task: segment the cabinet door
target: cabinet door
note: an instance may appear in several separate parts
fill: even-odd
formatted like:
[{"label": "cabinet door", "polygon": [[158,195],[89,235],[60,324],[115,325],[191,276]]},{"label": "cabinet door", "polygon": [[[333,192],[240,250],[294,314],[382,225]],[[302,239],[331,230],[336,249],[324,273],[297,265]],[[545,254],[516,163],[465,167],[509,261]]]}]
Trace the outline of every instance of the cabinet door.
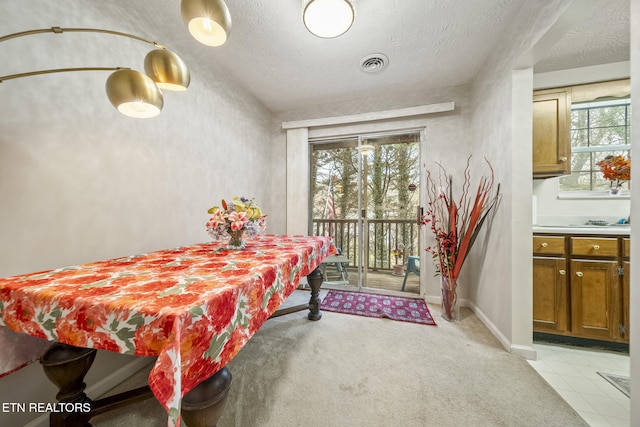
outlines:
[{"label": "cabinet door", "polygon": [[551,90],[537,91],[533,94],[533,178],[539,178],[552,177],[570,174],[570,154],[571,150],[570,139],[570,117],[571,103],[570,88],[561,88]]},{"label": "cabinet door", "polygon": [[624,330],[622,334],[623,338],[628,342],[630,335],[630,310],[629,306],[630,300],[630,265],[631,265],[629,261],[625,261],[622,263],[624,271],[622,285],[622,293],[623,319],[622,319]]},{"label": "cabinet door", "polygon": [[566,267],[566,259],[562,258],[551,258],[533,257],[533,330],[539,332],[566,332],[568,329],[568,301]]},{"label": "cabinet door", "polygon": [[599,261],[571,260],[571,330],[575,335],[590,338],[620,338],[619,326],[622,320],[621,315],[621,300],[617,261]]}]

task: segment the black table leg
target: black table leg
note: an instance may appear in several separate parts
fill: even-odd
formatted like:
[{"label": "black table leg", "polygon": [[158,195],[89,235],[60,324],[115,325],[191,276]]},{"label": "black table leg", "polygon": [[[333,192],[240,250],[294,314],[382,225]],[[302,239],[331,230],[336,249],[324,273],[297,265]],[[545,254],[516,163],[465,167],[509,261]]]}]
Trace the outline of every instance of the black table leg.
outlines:
[{"label": "black table leg", "polygon": [[84,378],[92,364],[96,354],[96,349],[81,348],[59,343],[54,343],[49,347],[40,360],[46,375],[60,389],[56,396],[58,401],[56,411],[50,413],[50,427],[84,427],[91,426],[88,421],[91,417],[92,402],[84,392],[85,387]]},{"label": "black table leg", "polygon": [[215,427],[223,411],[230,388],[232,380],[232,376],[228,369],[225,367],[198,385],[183,397],[181,413],[183,422],[189,427]]},{"label": "black table leg", "polygon": [[92,425],[88,421],[95,416],[137,402],[154,397],[148,385],[142,387],[97,400],[90,399],[84,392],[86,386],[84,379],[94,360],[96,353],[96,349],[82,348],[60,343],[54,343],[49,347],[40,360],[46,375],[59,390],[56,396],[58,401],[50,415],[50,427],[88,427]]},{"label": "black table leg", "polygon": [[309,304],[309,309],[310,311],[308,315],[308,320],[321,320],[322,314],[320,311],[320,302],[319,294],[320,288],[323,282],[323,276],[322,272],[320,268],[316,268],[314,271],[307,276],[307,279],[311,289],[311,296]]}]

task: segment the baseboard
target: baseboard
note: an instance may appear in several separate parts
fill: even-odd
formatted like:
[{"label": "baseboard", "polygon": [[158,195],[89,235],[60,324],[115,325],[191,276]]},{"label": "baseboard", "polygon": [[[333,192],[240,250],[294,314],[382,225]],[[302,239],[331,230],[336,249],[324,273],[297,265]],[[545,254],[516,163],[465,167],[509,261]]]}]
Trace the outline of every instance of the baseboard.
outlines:
[{"label": "baseboard", "polygon": [[[145,368],[150,362],[149,358],[139,357],[128,363],[119,369],[95,383],[87,386],[85,393],[90,396],[101,396],[103,395],[130,377],[137,372]],[[24,426],[25,427],[47,427],[49,424],[49,414],[47,413],[35,419]]]},{"label": "baseboard", "polygon": [[512,354],[522,357],[528,360],[537,360],[537,352],[533,346],[519,345],[514,344],[505,336],[499,330],[482,311],[482,310],[474,304],[468,301],[468,306],[481,321],[498,340],[503,345],[504,349]]},{"label": "baseboard", "polygon": [[620,352],[625,353],[629,353],[629,343],[606,341],[594,339],[582,338],[560,335],[538,332],[534,332],[533,337],[534,341],[546,343],[565,345],[576,347],[584,347],[586,348]]},{"label": "baseboard", "polygon": [[[528,360],[537,360],[537,352],[533,346],[519,345],[512,344],[477,306],[467,299],[461,299],[459,303],[461,307],[469,307],[474,313],[493,335],[497,338],[504,348],[504,349],[512,354],[522,357]],[[442,300],[441,296],[427,295],[423,295],[426,302],[431,304],[440,305]]]},{"label": "baseboard", "polygon": [[441,303],[441,297],[433,296],[423,295],[424,300],[429,304],[440,305]]},{"label": "baseboard", "polygon": [[493,335],[497,338],[504,348],[505,350],[510,351],[511,349],[511,343],[494,324],[490,320],[482,311],[478,306],[473,303],[469,302],[468,306]]},{"label": "baseboard", "polygon": [[511,345],[510,350],[512,354],[519,356],[525,359],[534,361],[537,360],[537,350],[532,346],[515,345]]}]

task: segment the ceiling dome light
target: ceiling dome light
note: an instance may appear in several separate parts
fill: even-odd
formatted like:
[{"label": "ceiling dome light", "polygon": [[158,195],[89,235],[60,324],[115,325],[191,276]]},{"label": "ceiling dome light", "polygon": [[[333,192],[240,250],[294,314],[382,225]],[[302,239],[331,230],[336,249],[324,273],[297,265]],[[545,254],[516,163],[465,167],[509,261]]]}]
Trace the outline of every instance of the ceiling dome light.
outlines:
[{"label": "ceiling dome light", "polygon": [[147,118],[154,117],[160,114],[163,106],[163,97],[160,91],[152,79],[148,76],[138,71],[127,69],[122,69],[116,71],[109,76],[106,83],[106,89],[107,95],[112,104],[123,114],[131,117],[140,118]]},{"label": "ceiling dome light", "polygon": [[223,0],[182,0],[181,5],[181,13],[184,21],[193,37],[201,43],[210,46],[222,46],[227,40],[231,30],[231,17],[227,6]]},{"label": "ceiling dome light", "polygon": [[166,49],[156,49],[149,52],[146,56],[144,62],[145,73],[153,80],[160,89],[176,91],[183,91],[187,89],[190,83],[190,74],[186,65],[178,55]]},{"label": "ceiling dome light", "polygon": [[304,24],[311,33],[322,38],[332,38],[337,37],[345,33],[351,26],[355,17],[354,0],[310,0],[304,8],[303,15]]}]

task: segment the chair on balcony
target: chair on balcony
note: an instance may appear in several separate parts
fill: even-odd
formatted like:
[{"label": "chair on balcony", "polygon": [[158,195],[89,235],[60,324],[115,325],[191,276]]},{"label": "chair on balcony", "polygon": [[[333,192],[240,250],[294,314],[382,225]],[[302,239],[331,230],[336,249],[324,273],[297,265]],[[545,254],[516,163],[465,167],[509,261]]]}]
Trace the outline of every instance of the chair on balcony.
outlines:
[{"label": "chair on balcony", "polygon": [[337,281],[343,283],[348,283],[348,274],[347,267],[351,260],[346,257],[347,256],[342,255],[342,251],[338,249],[338,255],[331,255],[323,260],[321,266],[322,268],[323,278],[326,283],[330,278],[327,273],[327,266],[335,266],[338,274],[335,278],[339,280]]},{"label": "chair on balcony", "polygon": [[402,288],[403,292],[405,289],[406,283],[408,275],[412,272],[419,276],[420,274],[420,260],[419,256],[413,256],[409,255],[407,259],[407,266],[405,272]]}]

